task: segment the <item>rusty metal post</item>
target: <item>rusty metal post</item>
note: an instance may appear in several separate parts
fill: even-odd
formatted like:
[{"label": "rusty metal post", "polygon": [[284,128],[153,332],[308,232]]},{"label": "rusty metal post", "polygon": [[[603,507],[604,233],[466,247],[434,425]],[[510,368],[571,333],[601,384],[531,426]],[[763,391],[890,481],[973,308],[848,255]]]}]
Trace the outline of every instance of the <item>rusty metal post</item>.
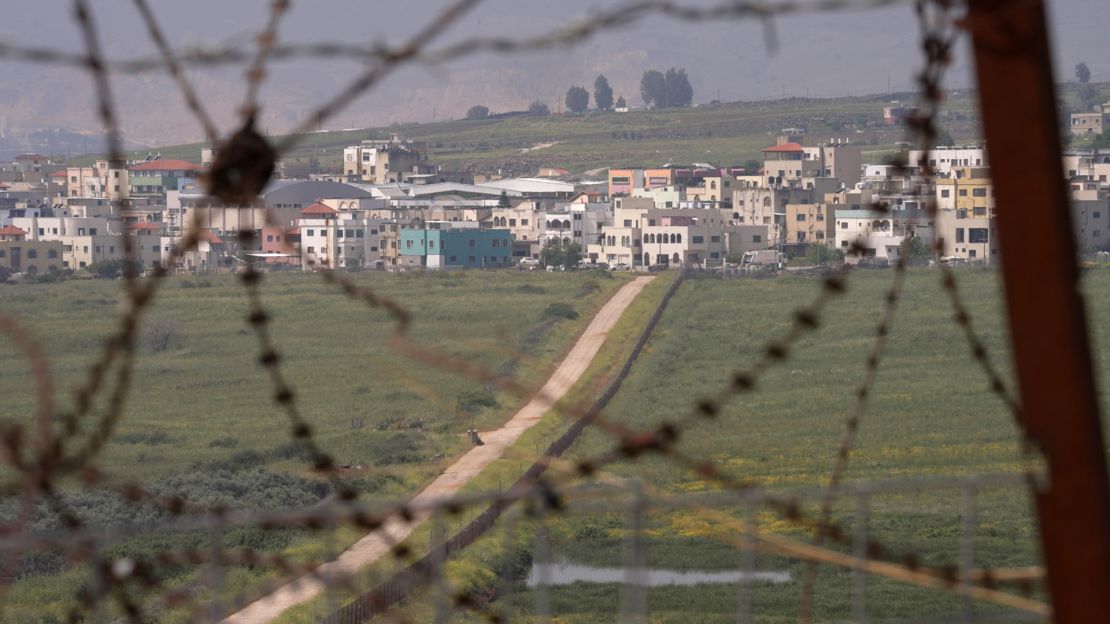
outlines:
[{"label": "rusty metal post", "polygon": [[1025,433],[1044,451],[1049,478],[1046,486],[1035,496],[1055,623],[1076,624],[1104,621],[1110,611],[1110,490],[1083,302],[1077,287],[1079,278],[1067,188],[1062,169],[1062,149],[1043,0],[970,0],[968,21],[973,41],[984,129],[998,211],[998,231],[1012,343]]}]

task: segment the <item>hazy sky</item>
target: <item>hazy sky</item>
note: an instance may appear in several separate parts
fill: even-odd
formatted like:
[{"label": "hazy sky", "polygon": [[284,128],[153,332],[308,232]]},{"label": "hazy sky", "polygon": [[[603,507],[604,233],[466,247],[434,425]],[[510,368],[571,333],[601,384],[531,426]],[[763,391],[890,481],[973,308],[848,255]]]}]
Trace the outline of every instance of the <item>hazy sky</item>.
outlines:
[{"label": "hazy sky", "polygon": [[[916,46],[916,26],[908,4],[886,9],[782,17],[770,23],[779,47],[768,50],[765,26],[748,20],[693,25],[656,17],[597,37],[578,47],[513,57],[479,55],[434,68],[407,67],[328,124],[339,127],[458,116],[473,103],[485,103],[496,111],[521,108],[535,98],[556,107],[568,85],[590,85],[597,73],[607,73],[617,93],[639,105],[638,78],[646,68],[686,67],[695,88],[695,102],[751,100],[790,96],[825,96],[906,90],[920,61]],[[294,0],[292,12],[281,25],[280,39],[287,42],[400,42],[447,3],[443,0]],[[88,78],[73,71],[0,61],[0,114],[26,126],[96,127],[87,107]],[[172,44],[248,44],[265,19],[267,0],[150,0]],[[520,37],[543,32],[621,3],[596,0],[487,0],[444,36],[442,43],[478,35]],[[1075,62],[1086,60],[1097,80],[1110,80],[1110,39],[1105,34],[1106,0],[1051,0],[1058,78],[1070,80]],[[276,66],[264,89],[269,124],[281,130],[350,79],[361,67],[352,62],[299,60]],[[180,140],[183,134],[200,135],[181,118],[180,99],[163,76],[115,80],[131,135],[148,141]],[[11,1],[0,27],[0,39],[80,50],[80,35],[69,17],[68,2]],[[116,59],[154,52],[132,3],[126,0],[92,1],[108,54]],[[230,124],[242,90],[241,69],[196,72],[197,87],[219,120]],[[961,55],[950,72],[949,85],[962,87],[972,82],[966,55]],[[675,0],[688,5],[713,5],[714,0]]]}]

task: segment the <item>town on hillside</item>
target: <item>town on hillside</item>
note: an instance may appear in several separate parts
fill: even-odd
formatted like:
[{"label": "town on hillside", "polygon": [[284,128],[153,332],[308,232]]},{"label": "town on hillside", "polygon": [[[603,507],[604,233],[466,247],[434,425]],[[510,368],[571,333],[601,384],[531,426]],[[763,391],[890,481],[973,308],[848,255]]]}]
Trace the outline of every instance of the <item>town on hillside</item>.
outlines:
[{"label": "town on hillside", "polygon": [[[928,258],[940,242],[942,262],[994,264],[1000,260],[995,231],[996,210],[985,149],[983,145],[941,145],[927,154],[910,149],[900,164],[865,162],[859,146],[840,136],[811,141],[797,129],[788,129],[763,150],[762,167],[665,164],[649,169],[611,163],[606,177],[573,180],[555,163],[524,179],[445,170],[431,161],[427,145],[395,135],[383,140],[366,140],[343,149],[342,170],[296,178],[286,177],[282,166],[250,207],[227,204],[208,195],[202,180],[215,154],[203,148],[197,162],[165,159],[154,153],[142,161],[72,166],[38,154],[23,154],[0,166],[0,275],[4,280],[78,274],[119,275],[126,256],[120,236],[132,236],[134,258],[145,271],[160,266],[172,273],[225,272],[251,265],[268,270],[372,269],[389,271],[473,268],[572,269],[585,266],[621,270],[782,268],[790,259],[882,265],[896,262],[902,253]],[[1087,253],[1110,250],[1110,148],[1066,150],[1062,165],[1069,181],[1077,246]],[[1099,133],[1110,124],[1110,102],[1094,112],[1072,115],[1072,134]],[[883,122],[896,123],[913,109],[889,106]],[[197,227],[196,243],[185,248],[181,242]],[[929,198],[937,201],[935,214],[926,209]]]}]

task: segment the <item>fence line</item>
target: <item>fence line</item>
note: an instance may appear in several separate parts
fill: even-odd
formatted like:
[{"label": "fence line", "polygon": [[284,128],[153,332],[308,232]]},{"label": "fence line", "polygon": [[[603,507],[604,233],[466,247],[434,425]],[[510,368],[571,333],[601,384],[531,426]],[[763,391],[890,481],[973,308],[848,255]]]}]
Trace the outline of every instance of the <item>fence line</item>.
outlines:
[{"label": "fence line", "polygon": [[[431,549],[429,553],[365,594],[324,618],[325,624],[356,624],[367,621],[377,614],[385,611],[433,579],[438,571],[453,554],[460,552],[472,544],[494,527],[499,517],[520,498],[511,495],[494,501],[476,518],[450,538]],[[509,489],[509,493],[529,491],[550,465],[546,458],[559,457],[566,452],[613,398],[631,371],[633,364],[646,345],[672,298],[685,279],[686,273],[682,270],[669,286],[638,338],[618,374],[585,414],[575,421]]]}]

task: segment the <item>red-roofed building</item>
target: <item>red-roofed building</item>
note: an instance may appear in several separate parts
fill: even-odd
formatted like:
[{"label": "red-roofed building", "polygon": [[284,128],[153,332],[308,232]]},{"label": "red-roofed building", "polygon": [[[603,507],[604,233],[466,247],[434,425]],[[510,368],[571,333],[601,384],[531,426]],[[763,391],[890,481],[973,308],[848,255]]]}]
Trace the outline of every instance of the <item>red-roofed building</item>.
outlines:
[{"label": "red-roofed building", "polygon": [[202,167],[193,163],[181,160],[161,159],[142,163],[129,168],[131,191],[132,196],[151,196],[164,195],[167,191],[180,190],[196,183],[199,172],[204,171]]},{"label": "red-roofed building", "polygon": [[14,226],[9,225],[0,228],[0,241],[18,241],[25,240],[27,233],[23,230]]},{"label": "red-roofed building", "polygon": [[301,216],[304,218],[318,219],[322,218],[325,219],[334,218],[338,215],[338,211],[325,204],[318,200],[318,201],[312,204],[301,211]]},{"label": "red-roofed building", "polygon": [[792,143],[785,143],[766,148],[762,150],[765,154],[767,153],[778,154],[780,159],[789,158],[793,156],[784,156],[788,154],[792,155],[796,154],[798,159],[802,159],[806,149],[800,144],[790,142]]},{"label": "red-roofed building", "polygon": [[161,224],[152,222],[141,222],[129,225],[128,229],[132,232],[138,235],[151,235],[161,232],[162,228]]},{"label": "red-roofed building", "polygon": [[27,232],[20,228],[9,225],[0,228],[0,269],[13,273],[21,273],[57,272],[63,268],[62,254],[63,246],[62,241],[47,241],[27,240]]}]

